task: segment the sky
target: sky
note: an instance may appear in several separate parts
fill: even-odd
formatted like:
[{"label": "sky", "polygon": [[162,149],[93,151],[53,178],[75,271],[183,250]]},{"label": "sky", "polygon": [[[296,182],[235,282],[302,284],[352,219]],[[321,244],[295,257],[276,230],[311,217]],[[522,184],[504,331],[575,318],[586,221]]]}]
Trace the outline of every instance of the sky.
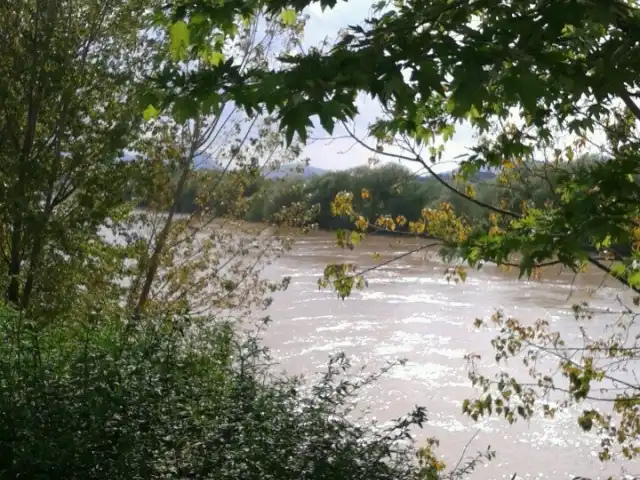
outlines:
[{"label": "sky", "polygon": [[[332,170],[339,170],[367,164],[372,152],[359,145],[355,145],[352,139],[338,138],[348,134],[341,126],[337,126],[333,134],[335,138],[329,139],[329,134],[319,127],[312,135],[313,139],[307,146],[304,153],[310,160],[310,165],[320,168]],[[335,38],[338,32],[342,28],[362,22],[367,16],[372,4],[372,0],[351,0],[347,2],[340,1],[333,9],[327,9],[323,12],[318,4],[313,4],[306,10],[310,17],[305,30],[304,41],[304,47],[319,45],[326,37]],[[463,153],[472,140],[472,133],[469,125],[461,125],[443,153],[443,160],[448,161],[437,170],[450,170],[455,167],[454,158]],[[355,129],[360,138],[365,138],[367,125],[374,120],[379,113],[377,102],[364,96],[359,99],[358,104],[360,114],[355,120]],[[407,164],[410,169],[415,170],[414,166]]]}]

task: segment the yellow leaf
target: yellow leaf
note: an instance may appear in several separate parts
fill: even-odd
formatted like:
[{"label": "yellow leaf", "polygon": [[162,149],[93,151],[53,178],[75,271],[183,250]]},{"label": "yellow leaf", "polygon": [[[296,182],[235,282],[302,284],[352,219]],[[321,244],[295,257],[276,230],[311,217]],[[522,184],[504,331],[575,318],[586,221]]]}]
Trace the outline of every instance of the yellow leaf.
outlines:
[{"label": "yellow leaf", "polygon": [[297,14],[295,10],[291,9],[286,9],[281,12],[281,13],[280,17],[282,22],[286,25],[294,25],[296,22],[297,18]]},{"label": "yellow leaf", "polygon": [[367,200],[370,199],[370,192],[365,188],[364,187],[361,191],[361,197],[363,200]]},{"label": "yellow leaf", "polygon": [[368,229],[369,224],[366,218],[362,216],[359,216],[356,222],[356,226],[359,230],[364,231]]},{"label": "yellow leaf", "polygon": [[476,196],[476,192],[473,186],[474,185],[468,184],[465,188],[465,193],[468,197],[473,198],[477,197]]},{"label": "yellow leaf", "polygon": [[574,154],[573,150],[569,147],[567,147],[565,151],[566,153],[567,160],[570,162],[574,159]]},{"label": "yellow leaf", "polygon": [[212,65],[217,66],[222,62],[223,62],[225,57],[223,53],[218,51],[213,51],[215,52],[212,52],[209,58],[209,61]]}]

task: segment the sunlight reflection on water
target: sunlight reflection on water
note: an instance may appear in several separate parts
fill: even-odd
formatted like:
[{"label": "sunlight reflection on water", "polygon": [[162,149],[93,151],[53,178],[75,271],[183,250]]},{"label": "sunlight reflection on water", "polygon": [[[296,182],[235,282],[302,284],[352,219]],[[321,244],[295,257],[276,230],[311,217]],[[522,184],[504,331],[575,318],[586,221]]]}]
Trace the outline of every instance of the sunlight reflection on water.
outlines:
[{"label": "sunlight reflection on water", "polygon": [[594,480],[620,473],[620,465],[603,465],[597,460],[598,437],[578,432],[575,420],[580,407],[559,412],[554,420],[539,418],[510,426],[503,419],[489,418],[474,422],[461,414],[462,400],[476,394],[467,378],[465,354],[472,352],[482,355],[488,368],[495,368],[490,341],[496,329],[477,332],[472,323],[475,318],[490,316],[498,307],[522,320],[548,319],[567,338],[575,338],[578,326],[571,313],[571,303],[588,298],[595,307],[603,309],[615,307],[615,290],[608,286],[592,298],[588,293],[600,280],[587,280],[571,285],[571,279],[553,274],[543,282],[518,282],[515,274],[502,274],[495,268],[486,267],[482,272],[470,271],[466,283],[458,285],[446,282],[442,262],[409,258],[368,275],[369,288],[344,301],[338,300],[332,291],[318,291],[317,280],[328,261],[354,261],[364,267],[372,264],[370,253],[378,250],[386,259],[399,247],[383,240],[350,253],[335,248],[329,235],[318,234],[308,239],[275,264],[268,275],[293,277],[289,291],[277,294],[270,313],[274,321],[265,337],[284,370],[311,376],[325,366],[329,355],[344,350],[355,365],[367,364],[372,371],[392,359],[407,358],[407,364],[390,372],[364,392],[364,401],[381,420],[401,416],[418,404],[424,404],[429,410],[429,421],[425,431],[416,433],[421,438],[435,436],[441,439],[441,452],[446,460],[456,463],[462,447],[480,429],[471,450],[484,450],[489,443],[498,451],[498,459],[478,471],[472,478],[482,480],[509,478],[517,471],[520,478],[565,479],[571,474],[588,476]]}]

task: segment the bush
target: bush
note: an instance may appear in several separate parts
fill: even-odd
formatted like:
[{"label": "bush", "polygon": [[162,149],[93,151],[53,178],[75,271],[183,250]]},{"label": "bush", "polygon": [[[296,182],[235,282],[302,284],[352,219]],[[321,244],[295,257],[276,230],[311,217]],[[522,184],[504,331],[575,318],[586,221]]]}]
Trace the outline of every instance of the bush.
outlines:
[{"label": "bush", "polygon": [[425,420],[422,409],[385,430],[353,424],[348,418],[357,389],[375,376],[353,383],[345,376],[350,365],[342,355],[332,359],[322,380],[307,390],[298,378],[274,377],[269,372],[267,351],[261,348],[256,335],[239,336],[230,325],[201,318],[156,319],[134,327],[115,316],[95,312],[45,323],[0,305],[0,478],[130,479],[169,478],[215,479],[392,479],[417,478],[418,470],[408,428]]}]

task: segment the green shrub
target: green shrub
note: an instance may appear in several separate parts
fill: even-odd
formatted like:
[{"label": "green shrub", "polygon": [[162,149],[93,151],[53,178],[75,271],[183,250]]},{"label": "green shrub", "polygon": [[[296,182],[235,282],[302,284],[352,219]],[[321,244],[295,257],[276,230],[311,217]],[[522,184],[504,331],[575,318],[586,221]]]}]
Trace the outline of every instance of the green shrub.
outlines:
[{"label": "green shrub", "polygon": [[170,478],[213,479],[392,479],[415,478],[418,473],[409,428],[425,419],[421,409],[385,430],[354,424],[348,418],[357,389],[374,377],[352,383],[347,377],[349,364],[342,355],[332,359],[322,380],[309,389],[297,378],[275,377],[269,373],[269,358],[255,334],[240,337],[229,324],[217,324],[209,319],[184,318],[179,320],[155,319],[135,327],[99,312],[45,323],[0,306],[0,478],[129,479]]}]

